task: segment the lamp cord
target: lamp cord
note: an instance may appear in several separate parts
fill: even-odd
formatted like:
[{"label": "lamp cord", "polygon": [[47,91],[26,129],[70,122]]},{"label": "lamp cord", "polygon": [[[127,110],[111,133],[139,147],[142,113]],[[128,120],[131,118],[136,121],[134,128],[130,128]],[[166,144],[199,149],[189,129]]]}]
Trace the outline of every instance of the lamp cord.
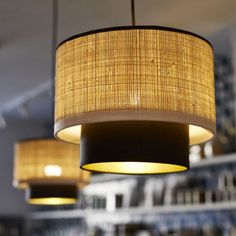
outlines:
[{"label": "lamp cord", "polygon": [[56,0],[52,0],[52,43],[51,47],[52,51],[51,60],[51,75],[54,85],[55,69],[55,54],[57,45],[57,41],[58,25],[58,1]]},{"label": "lamp cord", "polygon": [[135,26],[136,25],[135,12],[135,2],[134,1],[136,0],[131,0],[131,12],[132,22],[132,26]]},{"label": "lamp cord", "polygon": [[[51,128],[51,123],[53,126],[54,120],[54,109],[55,91],[55,57],[57,45],[58,37],[58,0],[52,0],[52,24],[51,47],[51,86],[51,95],[52,109],[52,118],[50,126]],[[50,135],[51,137],[51,134]]]}]

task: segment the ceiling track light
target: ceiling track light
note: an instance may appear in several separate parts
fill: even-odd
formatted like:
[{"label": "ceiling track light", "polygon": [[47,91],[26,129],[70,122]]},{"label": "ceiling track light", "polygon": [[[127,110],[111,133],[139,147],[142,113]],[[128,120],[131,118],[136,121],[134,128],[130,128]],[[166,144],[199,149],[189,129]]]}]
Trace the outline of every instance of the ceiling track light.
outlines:
[{"label": "ceiling track light", "polygon": [[201,143],[210,140],[215,135],[215,108],[213,50],[211,44],[201,36],[182,30],[157,26],[135,26],[134,9],[134,1],[132,1],[132,18],[133,26],[114,27],[91,31],[74,36],[64,41],[58,46],[56,54],[55,105],[55,123],[54,130],[56,138],[73,143],[80,143],[81,151],[81,167],[86,170],[111,173],[132,174],[155,174],[182,171],[189,169],[189,160],[188,155],[189,145]]},{"label": "ceiling track light", "polygon": [[25,104],[23,104],[18,107],[18,111],[22,117],[26,119],[30,117],[31,114],[30,113],[28,106]]},{"label": "ceiling track light", "polygon": [[3,129],[5,129],[7,127],[7,123],[3,115],[0,114],[0,130]]}]

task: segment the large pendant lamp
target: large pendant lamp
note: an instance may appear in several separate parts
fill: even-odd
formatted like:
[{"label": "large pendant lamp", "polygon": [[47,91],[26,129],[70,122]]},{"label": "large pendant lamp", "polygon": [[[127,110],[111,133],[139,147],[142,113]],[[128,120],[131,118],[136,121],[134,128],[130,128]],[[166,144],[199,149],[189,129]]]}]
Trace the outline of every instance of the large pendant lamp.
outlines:
[{"label": "large pendant lamp", "polygon": [[13,185],[17,188],[26,190],[26,201],[31,204],[52,205],[75,204],[77,200],[77,191],[89,183],[90,176],[89,172],[81,170],[79,167],[79,145],[69,144],[58,141],[54,139],[30,139],[32,140],[27,140],[16,143],[15,148],[14,179]]},{"label": "large pendant lamp", "polygon": [[214,85],[213,50],[211,44],[205,39],[193,33],[177,29],[155,26],[125,26],[96,30],[76,35],[64,41],[58,46],[56,55],[55,118],[55,124],[54,129],[56,137],[69,143],[80,143],[81,151],[81,167],[87,170],[101,172],[129,174],[153,174],[183,171],[189,169],[189,160],[188,155],[189,145],[201,143],[209,140],[215,135],[215,108]]}]

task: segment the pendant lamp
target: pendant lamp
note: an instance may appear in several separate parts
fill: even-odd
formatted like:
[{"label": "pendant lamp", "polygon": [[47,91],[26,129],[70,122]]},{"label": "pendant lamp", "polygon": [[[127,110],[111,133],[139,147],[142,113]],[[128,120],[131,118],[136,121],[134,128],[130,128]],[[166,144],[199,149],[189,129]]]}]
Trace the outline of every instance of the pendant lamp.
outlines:
[{"label": "pendant lamp", "polygon": [[213,50],[211,44],[204,38],[193,33],[178,29],[156,26],[133,26],[107,28],[88,32],[76,35],[64,41],[58,46],[56,54],[55,105],[55,122],[54,131],[57,138],[70,143],[80,143],[81,151],[81,167],[87,170],[101,172],[129,174],[153,174],[183,171],[189,169],[189,159],[188,155],[189,145],[201,143],[212,139],[215,133],[215,108]]},{"label": "pendant lamp", "polygon": [[26,190],[26,201],[31,204],[52,205],[75,204],[77,200],[77,191],[89,183],[90,176],[89,172],[81,170],[79,167],[79,145],[69,144],[58,141],[54,139],[32,139],[30,140],[21,141],[15,144],[14,180],[13,184],[17,188]]}]

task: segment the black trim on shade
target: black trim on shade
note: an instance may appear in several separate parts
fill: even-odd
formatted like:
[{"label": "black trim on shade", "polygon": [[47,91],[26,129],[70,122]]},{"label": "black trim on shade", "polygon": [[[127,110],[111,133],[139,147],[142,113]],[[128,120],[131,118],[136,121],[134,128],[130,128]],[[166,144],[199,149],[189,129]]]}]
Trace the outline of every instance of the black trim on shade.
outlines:
[{"label": "black trim on shade", "polygon": [[26,191],[26,201],[30,200],[30,199],[49,198],[66,198],[77,199],[78,190],[76,185],[68,184],[30,184],[29,188]]},{"label": "black trim on shade", "polygon": [[62,41],[57,47],[57,49],[63,44],[74,39],[88,35],[104,32],[114,31],[123,30],[141,29],[145,29],[160,30],[174,32],[186,34],[191,35],[200,39],[206,42],[213,48],[212,44],[206,39],[203,37],[199,35],[185,30],[168,27],[163,26],[145,25],[137,25],[135,26],[120,26],[105,28],[94,30],[89,31],[77,34],[70,37]]},{"label": "black trim on shade", "polygon": [[[188,125],[168,122],[136,121],[121,121],[119,122],[106,122],[102,123],[86,124],[82,126],[80,148],[81,168],[87,169],[82,166],[89,164],[116,162],[136,162],[170,164],[182,166],[189,170],[189,134]],[[126,174],[149,174],[151,173],[133,173],[109,172],[107,173]],[[97,170],[91,170],[89,171],[100,172],[104,172]],[[159,174],[158,172],[151,174]]]}]

